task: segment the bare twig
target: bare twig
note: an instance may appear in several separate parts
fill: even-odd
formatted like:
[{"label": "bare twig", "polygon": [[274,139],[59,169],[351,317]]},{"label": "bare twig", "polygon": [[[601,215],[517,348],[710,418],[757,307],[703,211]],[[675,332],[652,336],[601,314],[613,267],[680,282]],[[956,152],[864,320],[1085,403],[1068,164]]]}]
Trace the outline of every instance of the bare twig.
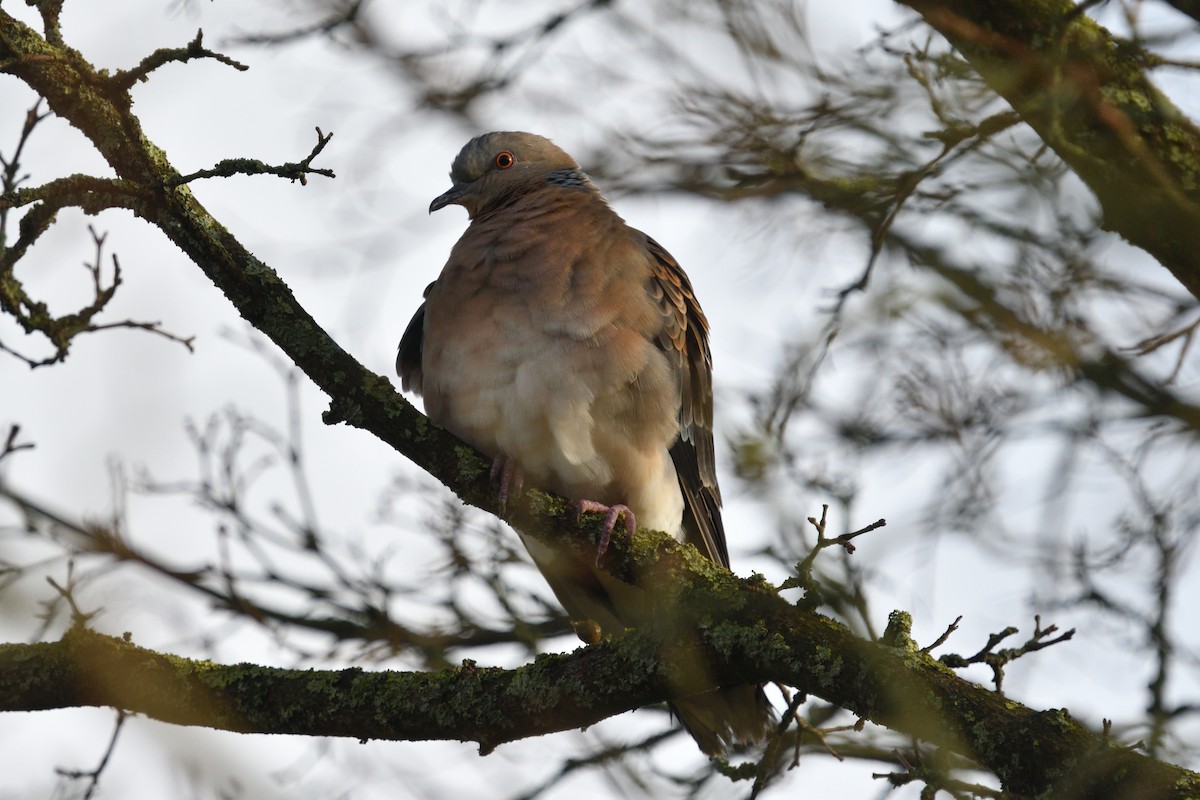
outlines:
[{"label": "bare twig", "polygon": [[363,5],[363,0],[349,0],[343,7],[335,10],[328,16],[311,24],[288,31],[276,33],[251,34],[232,38],[233,43],[248,45],[279,45],[289,43],[316,35],[327,35],[344,26],[355,23]]},{"label": "bare twig", "polygon": [[1058,630],[1057,626],[1051,625],[1042,629],[1040,615],[1035,615],[1035,630],[1028,640],[1018,647],[996,651],[995,647],[1002,641],[1016,633],[1018,629],[1011,626],[989,636],[985,645],[975,654],[966,658],[956,654],[946,654],[938,658],[940,662],[952,668],[962,668],[972,664],[983,663],[991,668],[997,693],[1003,694],[1002,686],[1005,666],[1019,657],[1071,639],[1076,629],[1071,629],[1058,636],[1051,638]]},{"label": "bare twig", "polygon": [[22,240],[0,260],[0,275],[8,278],[0,283],[0,308],[11,315],[28,333],[39,332],[49,339],[54,349],[50,355],[40,359],[26,355],[0,341],[0,352],[7,352],[33,368],[55,364],[66,358],[73,340],[79,334],[117,328],[126,328],[144,330],[182,344],[191,352],[193,337],[181,337],[162,329],[159,322],[124,320],[107,323],[94,323],[94,318],[105,309],[123,282],[118,256],[112,255],[113,271],[111,282],[106,284],[102,276],[103,248],[106,237],[89,226],[95,249],[94,261],[83,263],[92,278],[93,300],[89,305],[73,313],[57,317],[52,316],[47,305],[28,296],[22,285],[12,274],[13,254],[29,236],[27,221],[36,216],[39,233],[53,221],[53,215],[44,216],[39,213],[47,207],[41,203],[22,219]]},{"label": "bare twig", "polygon": [[1164,385],[1171,385],[1178,376],[1193,342],[1197,329],[1200,324],[1200,318],[1179,328],[1144,339],[1137,344],[1123,351],[1140,356],[1147,355],[1178,339],[1182,340],[1174,366]]},{"label": "bare twig", "polygon": [[96,793],[100,777],[107,766],[114,751],[119,735],[128,716],[127,712],[117,709],[116,714],[116,719],[110,739],[105,751],[99,763],[94,769],[86,771],[70,770],[59,768],[55,770],[57,774],[75,780],[86,778],[89,779],[89,784],[82,796],[82,800],[90,800]]},{"label": "bare twig", "polygon": [[210,50],[202,45],[203,31],[199,29],[196,36],[185,48],[160,48],[144,58],[137,66],[129,70],[118,71],[109,78],[110,85],[116,90],[127,91],[136,83],[146,81],[152,71],[172,62],[186,62],[192,60],[206,58],[212,59],[241,71],[247,71],[249,67],[225,55]]},{"label": "bare twig", "polygon": [[886,520],[880,519],[860,529],[833,537],[826,537],[828,504],[823,504],[820,521],[813,517],[807,517],[808,521],[817,532],[817,541],[807,555],[795,567],[795,575],[781,584],[780,589],[801,588],[805,589],[805,597],[801,602],[807,607],[814,607],[821,603],[819,587],[813,576],[813,566],[819,553],[829,547],[841,547],[848,554],[853,554],[855,550],[852,540],[862,535],[886,525]]},{"label": "bare twig", "polygon": [[[59,599],[67,604],[71,612],[71,626],[82,628],[100,611],[84,612],[75,600],[75,592],[79,585],[79,579],[76,574],[74,561],[69,560],[66,565],[67,574],[65,583],[61,585],[50,576],[45,577],[46,582],[55,590]],[[44,613],[44,622],[49,623],[54,611],[54,603],[47,603]]]},{"label": "bare twig", "polygon": [[3,167],[2,180],[0,184],[0,257],[6,260],[7,234],[7,219],[9,206],[5,201],[28,176],[18,176],[21,154],[33,131],[37,124],[47,117],[50,112],[42,112],[41,108],[43,100],[40,98],[27,112],[18,141],[11,158],[6,158],[0,153],[0,163]]},{"label": "bare twig", "polygon": [[935,641],[929,645],[920,649],[921,653],[928,653],[935,649],[947,641],[950,636],[956,631],[963,617],[959,615]]},{"label": "bare twig", "polygon": [[32,443],[16,443],[16,439],[20,431],[20,425],[13,423],[11,425],[3,447],[0,451],[0,461],[12,454],[19,451],[32,449],[36,446]]},{"label": "bare twig", "polygon": [[992,137],[1018,124],[1021,118],[1014,111],[995,114],[976,125],[965,125],[959,120],[945,113],[932,84],[932,78],[917,66],[922,59],[910,54],[904,58],[910,76],[925,90],[930,107],[944,126],[943,130],[929,135],[942,143],[942,150],[920,167],[900,174],[894,179],[895,188],[886,213],[875,222],[871,234],[871,248],[867,263],[857,280],[838,291],[832,313],[835,318],[840,314],[850,295],[867,289],[879,257],[882,253],[896,219],[922,182],[937,175],[950,163],[980,147]]},{"label": "bare twig", "polygon": [[1015,796],[995,788],[976,783],[971,783],[950,777],[950,767],[945,762],[942,751],[934,751],[930,757],[926,756],[914,740],[910,757],[898,749],[892,750],[892,756],[902,769],[898,771],[887,773],[872,773],[872,777],[878,780],[886,780],[894,789],[915,782],[924,783],[921,798],[932,798],[941,791],[961,800],[977,800],[981,798],[1011,798]]}]

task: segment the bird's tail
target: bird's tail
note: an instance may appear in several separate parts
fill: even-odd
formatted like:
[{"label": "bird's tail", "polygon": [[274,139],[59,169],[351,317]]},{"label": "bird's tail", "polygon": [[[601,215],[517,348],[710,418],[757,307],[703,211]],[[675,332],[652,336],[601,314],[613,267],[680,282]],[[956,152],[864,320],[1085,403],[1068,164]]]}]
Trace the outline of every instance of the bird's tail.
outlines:
[{"label": "bird's tail", "polygon": [[772,708],[760,686],[743,685],[717,690],[671,702],[672,710],[703,752],[710,756],[724,755],[728,746],[753,744],[765,738],[775,721]]}]

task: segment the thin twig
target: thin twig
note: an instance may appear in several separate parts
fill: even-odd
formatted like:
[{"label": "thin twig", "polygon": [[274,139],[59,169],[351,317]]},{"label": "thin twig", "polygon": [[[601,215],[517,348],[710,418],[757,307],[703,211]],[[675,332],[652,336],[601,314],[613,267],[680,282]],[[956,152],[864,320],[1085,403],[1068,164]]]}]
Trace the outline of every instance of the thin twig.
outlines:
[{"label": "thin twig", "polygon": [[1076,629],[1071,629],[1056,637],[1050,638],[1059,631],[1055,624],[1042,629],[1040,615],[1035,615],[1035,630],[1028,640],[1020,646],[996,651],[995,647],[1002,641],[1018,632],[1017,628],[1010,626],[999,632],[989,635],[987,642],[976,654],[965,658],[957,654],[946,654],[938,658],[940,662],[952,668],[962,668],[973,664],[984,663],[992,669],[996,692],[1003,694],[1002,686],[1005,666],[1020,657],[1056,644],[1072,639]]},{"label": "thin twig", "polygon": [[929,645],[920,649],[920,653],[928,653],[945,643],[948,639],[958,628],[959,624],[963,618],[960,614],[935,641]]},{"label": "thin twig", "polygon": [[289,43],[315,35],[328,35],[338,28],[356,22],[364,0],[351,0],[344,8],[336,11],[327,17],[309,25],[289,31],[270,34],[254,34],[232,38],[232,43],[247,45],[277,45]]},{"label": "thin twig", "polygon": [[99,763],[95,769],[87,771],[66,770],[61,768],[55,769],[56,773],[65,777],[77,780],[83,778],[90,778],[90,783],[82,796],[82,800],[89,800],[94,796],[97,789],[100,777],[106,768],[114,751],[117,740],[128,714],[121,710],[116,710],[117,716],[113,731],[106,749]]},{"label": "thin twig", "polygon": [[185,48],[160,48],[144,58],[139,64],[131,69],[118,71],[109,78],[109,86],[121,91],[128,91],[136,82],[145,82],[152,71],[172,62],[186,62],[192,60],[206,58],[212,59],[241,71],[246,71],[250,67],[223,54],[215,53],[202,45],[203,31],[199,29],[196,36]]},{"label": "thin twig", "polygon": [[817,541],[806,556],[795,567],[795,575],[782,583],[779,589],[803,588],[806,593],[807,603],[815,602],[819,604],[819,591],[812,574],[815,561],[819,553],[828,547],[841,546],[847,554],[852,554],[856,551],[852,540],[862,535],[886,525],[886,520],[882,518],[860,529],[833,537],[826,537],[828,504],[823,504],[821,518],[807,517],[808,521],[817,531]]},{"label": "thin twig", "polygon": [[36,446],[32,443],[25,443],[17,444],[16,439],[20,431],[20,424],[13,423],[11,425],[2,450],[0,450],[0,461],[14,453],[23,450],[30,450]]}]

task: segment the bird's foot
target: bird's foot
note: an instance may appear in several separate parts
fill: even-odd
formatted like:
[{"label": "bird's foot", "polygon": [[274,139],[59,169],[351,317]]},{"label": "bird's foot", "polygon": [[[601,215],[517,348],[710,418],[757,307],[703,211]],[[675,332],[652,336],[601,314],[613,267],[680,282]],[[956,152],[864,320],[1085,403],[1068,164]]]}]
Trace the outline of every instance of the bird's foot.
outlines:
[{"label": "bird's foot", "polygon": [[616,524],[618,517],[624,515],[626,529],[630,537],[634,535],[636,528],[636,521],[632,510],[621,504],[607,506],[596,501],[580,500],[577,504],[576,519],[584,512],[592,512],[605,513],[602,535],[597,545],[596,564],[598,565],[611,540],[611,536]]},{"label": "bird's foot", "polygon": [[523,487],[524,477],[523,470],[515,460],[501,453],[494,458],[490,472],[491,481],[499,481],[499,491],[498,496],[500,515],[505,516],[509,498],[516,500],[520,495]]}]

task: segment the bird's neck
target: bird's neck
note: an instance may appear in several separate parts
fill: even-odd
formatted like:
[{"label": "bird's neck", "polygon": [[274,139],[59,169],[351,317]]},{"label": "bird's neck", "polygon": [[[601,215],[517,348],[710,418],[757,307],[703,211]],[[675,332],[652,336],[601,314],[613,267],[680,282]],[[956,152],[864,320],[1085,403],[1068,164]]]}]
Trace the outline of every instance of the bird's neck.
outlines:
[{"label": "bird's neck", "polygon": [[582,177],[582,182],[558,183],[549,182],[507,197],[472,218],[472,224],[490,228],[497,226],[503,228],[512,227],[517,230],[534,231],[545,225],[559,225],[562,219],[576,213],[590,215],[596,218],[617,217],[599,192],[582,173],[575,172]]}]

